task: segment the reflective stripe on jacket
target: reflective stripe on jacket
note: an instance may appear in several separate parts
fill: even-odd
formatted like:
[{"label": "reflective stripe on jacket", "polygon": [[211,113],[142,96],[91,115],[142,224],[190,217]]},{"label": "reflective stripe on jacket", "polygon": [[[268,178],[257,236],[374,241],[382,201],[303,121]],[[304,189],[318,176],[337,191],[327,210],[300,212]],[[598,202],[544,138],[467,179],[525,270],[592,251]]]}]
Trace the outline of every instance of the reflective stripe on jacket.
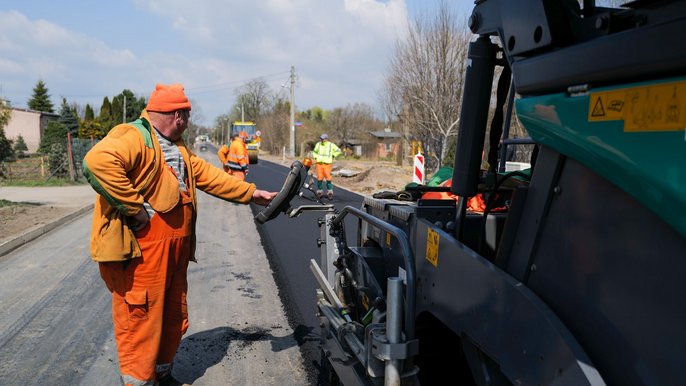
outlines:
[{"label": "reflective stripe on jacket", "polygon": [[315,163],[324,163],[331,164],[334,158],[338,157],[341,153],[340,148],[333,143],[328,141],[322,142],[321,141],[316,143],[313,153]]},{"label": "reflective stripe on jacket", "polygon": [[230,169],[240,171],[245,171],[248,169],[249,159],[247,147],[245,143],[242,139],[238,138],[231,142],[226,164]]},{"label": "reflective stripe on jacket", "polygon": [[[126,217],[136,215],[147,201],[155,211],[165,213],[175,207],[179,200],[179,184],[177,178],[165,162],[158,140],[151,130],[153,130],[147,111],[142,110],[140,122],[117,125],[86,154],[83,163],[83,173],[98,195],[95,203],[91,235],[90,253],[94,261],[122,261],[140,256],[140,249],[130,229],[126,225]],[[182,140],[174,142],[179,148],[187,169],[188,183],[187,187],[195,210],[196,204],[196,188],[216,197],[229,201],[248,203],[252,199],[252,195],[256,188],[254,184],[239,181],[213,166],[190,151]],[[195,231],[191,239],[191,260],[195,260],[194,256],[195,244]]]}]

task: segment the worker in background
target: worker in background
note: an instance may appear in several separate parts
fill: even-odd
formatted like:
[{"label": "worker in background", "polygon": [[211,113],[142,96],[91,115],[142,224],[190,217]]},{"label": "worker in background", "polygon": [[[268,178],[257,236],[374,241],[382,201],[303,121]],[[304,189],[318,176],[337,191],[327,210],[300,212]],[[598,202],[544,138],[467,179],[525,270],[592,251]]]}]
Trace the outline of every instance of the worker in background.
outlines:
[{"label": "worker in background", "polygon": [[190,261],[195,261],[195,227],[197,208],[196,188],[221,199],[237,203],[267,205],[277,193],[257,189],[255,185],[231,177],[191,152],[181,138],[188,125],[191,105],[180,84],[165,85],[158,84],[138,120],[116,126],[86,154],[83,165],[84,175],[98,194],[95,204],[90,245],[91,258],[99,264],[100,274],[112,296],[112,316],[122,382],[126,385],[167,385],[176,381],[172,378],[172,364],[182,337],[189,327],[186,299],[187,287],[187,269]]},{"label": "worker in background", "polygon": [[233,134],[229,146],[224,145],[219,149],[217,154],[226,172],[243,181],[248,173],[249,157],[246,143],[249,141],[249,137],[246,131],[242,131],[238,134]]},{"label": "worker in background", "polygon": [[320,137],[320,142],[317,142],[313,151],[313,157],[315,162],[317,175],[317,190],[316,194],[320,199],[323,195],[323,182],[326,181],[327,196],[329,200],[333,199],[333,189],[331,173],[333,160],[341,154],[340,148],[328,140],[328,135],[323,133]]},{"label": "worker in background", "polygon": [[229,173],[240,180],[244,180],[248,172],[249,157],[246,143],[250,140],[247,132],[241,131],[237,137],[232,140],[227,159],[227,165],[229,169]]},{"label": "worker in background", "polygon": [[228,173],[230,172],[228,165],[229,146],[238,135],[234,133],[230,136],[229,144],[223,144],[219,149],[217,152],[217,155],[222,165],[224,171]]}]

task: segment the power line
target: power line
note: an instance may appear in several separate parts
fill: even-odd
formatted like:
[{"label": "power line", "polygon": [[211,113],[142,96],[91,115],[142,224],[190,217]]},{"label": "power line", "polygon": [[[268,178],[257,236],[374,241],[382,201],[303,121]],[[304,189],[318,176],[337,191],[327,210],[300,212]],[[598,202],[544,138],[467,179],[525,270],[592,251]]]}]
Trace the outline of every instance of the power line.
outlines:
[{"label": "power line", "polygon": [[[267,80],[269,78],[275,79],[281,77],[285,74],[289,74],[291,71],[281,71],[283,72],[274,73],[261,76],[258,76],[246,79],[200,86],[192,87],[185,87],[185,90],[194,95],[225,90],[237,87],[252,80],[263,79]],[[102,97],[107,96],[104,94],[60,94],[61,97],[68,98],[89,98]],[[149,92],[135,92],[130,90],[136,97],[147,96]]]},{"label": "power line", "polygon": [[207,88],[212,88],[228,86],[238,84],[242,84],[253,80],[271,78],[275,77],[279,77],[285,74],[289,74],[291,71],[281,71],[283,72],[254,77],[247,79],[228,82],[209,85],[193,87],[187,87],[186,90],[195,90]]}]

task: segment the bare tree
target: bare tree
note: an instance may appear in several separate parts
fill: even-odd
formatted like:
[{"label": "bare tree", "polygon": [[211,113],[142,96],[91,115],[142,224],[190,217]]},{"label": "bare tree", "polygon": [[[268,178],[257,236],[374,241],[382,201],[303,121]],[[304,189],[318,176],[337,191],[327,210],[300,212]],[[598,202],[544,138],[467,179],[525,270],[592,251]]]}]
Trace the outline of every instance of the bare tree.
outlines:
[{"label": "bare tree", "polygon": [[382,124],[379,120],[375,118],[373,110],[370,105],[363,103],[349,104],[343,108],[336,108],[332,110],[327,120],[327,124],[331,131],[329,134],[335,136],[337,140],[346,143],[353,139],[359,139],[366,135],[368,132],[380,129]]},{"label": "bare tree", "polygon": [[290,105],[288,101],[282,97],[276,96],[270,103],[271,109],[263,114],[258,122],[258,127],[262,132],[262,139],[261,148],[272,154],[280,154],[282,147],[289,142],[290,130]]},{"label": "bare tree", "polygon": [[255,121],[259,119],[262,114],[266,112],[271,108],[270,103],[273,97],[273,92],[264,79],[259,78],[250,81],[237,90],[237,96],[234,109],[230,115],[241,118],[241,108],[246,120],[250,120]]},{"label": "bare tree", "polygon": [[390,71],[386,78],[381,99],[387,117],[392,121],[397,116],[409,129],[410,139],[420,140],[427,156],[427,167],[430,171],[441,165],[452,137],[456,136],[463,89],[468,46],[471,34],[466,26],[466,18],[460,21],[445,2],[441,2],[434,18],[418,18],[410,26],[406,39],[397,43],[394,55],[391,60]]}]

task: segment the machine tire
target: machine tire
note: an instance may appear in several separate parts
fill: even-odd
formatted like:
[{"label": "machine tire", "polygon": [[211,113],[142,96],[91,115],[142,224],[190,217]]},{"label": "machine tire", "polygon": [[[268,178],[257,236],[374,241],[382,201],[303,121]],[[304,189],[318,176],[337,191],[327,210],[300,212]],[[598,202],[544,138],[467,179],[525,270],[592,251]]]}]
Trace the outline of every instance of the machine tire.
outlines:
[{"label": "machine tire", "polygon": [[249,164],[258,164],[258,154],[255,152],[249,152]]}]

